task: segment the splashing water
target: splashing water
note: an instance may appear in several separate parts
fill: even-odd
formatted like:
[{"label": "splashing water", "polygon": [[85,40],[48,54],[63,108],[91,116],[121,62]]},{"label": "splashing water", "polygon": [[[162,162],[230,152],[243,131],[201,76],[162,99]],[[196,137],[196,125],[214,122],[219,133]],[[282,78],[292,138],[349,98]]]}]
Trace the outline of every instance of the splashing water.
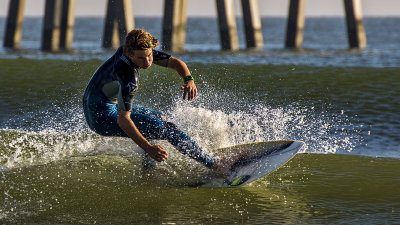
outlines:
[{"label": "splashing water", "polygon": [[342,114],[334,115],[324,112],[319,114],[310,109],[305,109],[298,106],[292,106],[285,108],[271,108],[266,106],[260,105],[255,106],[251,112],[237,111],[226,113],[221,110],[213,110],[200,106],[194,106],[178,100],[175,105],[168,113],[169,118],[201,144],[210,149],[215,149],[240,144],[270,140],[294,139],[306,142],[303,152],[324,153],[351,152],[360,140],[357,129],[353,129],[354,133],[345,132],[345,127],[353,127],[346,116]]},{"label": "splashing water", "polygon": [[[251,107],[251,111],[236,111],[226,112],[222,109],[213,109],[200,101],[196,104],[178,100],[173,105],[166,113],[169,120],[177,124],[179,128],[186,132],[203,147],[211,151],[228,146],[240,144],[270,140],[290,139],[303,140],[306,144],[302,152],[324,153],[351,152],[360,140],[358,133],[343,113],[334,114],[325,112],[317,113],[313,109],[303,108],[299,106],[290,106],[286,108],[273,108],[259,104]],[[59,117],[72,119],[63,123],[55,120],[46,124],[41,124],[39,131],[26,131],[18,129],[4,129],[0,131],[1,151],[0,160],[3,169],[33,164],[41,164],[55,161],[76,155],[112,154],[121,155],[137,154],[142,151],[127,138],[118,138],[102,137],[90,131],[86,125],[81,110],[72,109],[65,111]],[[354,133],[349,133],[350,129]]]},{"label": "splashing water", "polygon": [[[28,217],[39,209],[47,209],[59,204],[56,200],[36,190],[35,182],[42,183],[46,181],[46,185],[54,186],[54,180],[58,182],[57,187],[66,192],[72,188],[78,193],[93,189],[93,185],[106,182],[106,186],[97,188],[96,193],[101,193],[102,188],[116,189],[127,184],[129,190],[148,184],[152,186],[168,185],[175,186],[188,186],[199,180],[210,172],[204,167],[176,151],[165,140],[160,144],[168,150],[170,158],[167,162],[158,164],[150,174],[142,174],[141,160],[142,151],[129,138],[103,137],[91,132],[87,126],[80,108],[73,108],[51,117],[56,119],[49,122],[40,124],[29,131],[18,128],[11,129],[7,128],[0,130],[0,160],[1,164],[0,183],[4,188],[3,194],[5,207],[0,214],[0,218],[14,219],[13,210],[20,209],[14,218]],[[306,145],[302,152],[324,153],[351,152],[360,139],[354,126],[343,113],[333,114],[299,106],[278,107],[274,108],[260,104],[254,105],[248,110],[234,110],[222,108],[218,109],[200,99],[192,103],[178,100],[165,113],[168,119],[193,138],[198,144],[215,153],[218,148],[239,144],[269,140],[292,139],[304,141]],[[31,209],[31,202],[40,202]],[[14,196],[20,196],[22,200],[13,200]],[[31,179],[27,184],[26,177]],[[44,189],[52,193],[52,189]],[[44,117],[49,115],[44,111]],[[53,192],[58,193],[58,189]]]}]

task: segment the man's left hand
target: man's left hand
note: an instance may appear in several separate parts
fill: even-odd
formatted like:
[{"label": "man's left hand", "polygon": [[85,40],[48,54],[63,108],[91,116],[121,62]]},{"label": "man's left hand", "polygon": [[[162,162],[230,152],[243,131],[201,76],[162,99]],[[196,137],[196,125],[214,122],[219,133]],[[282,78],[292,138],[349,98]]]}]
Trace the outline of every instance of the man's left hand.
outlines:
[{"label": "man's left hand", "polygon": [[181,88],[184,92],[183,95],[183,99],[192,100],[197,96],[197,88],[193,80],[190,80],[181,87]]}]

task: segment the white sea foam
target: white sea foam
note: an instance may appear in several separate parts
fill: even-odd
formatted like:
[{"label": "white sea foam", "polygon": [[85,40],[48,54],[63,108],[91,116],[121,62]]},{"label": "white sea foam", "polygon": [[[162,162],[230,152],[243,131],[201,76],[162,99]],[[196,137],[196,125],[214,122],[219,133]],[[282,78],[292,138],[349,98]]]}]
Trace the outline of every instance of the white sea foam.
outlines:
[{"label": "white sea foam", "polygon": [[349,134],[343,131],[346,127],[353,127],[347,119],[345,115],[340,114],[336,115],[331,115],[327,113],[316,114],[312,109],[305,109],[298,106],[291,106],[287,108],[271,108],[267,106],[260,105],[253,107],[251,112],[235,111],[227,113],[221,110],[215,110],[201,106],[194,106],[181,101],[178,101],[175,105],[168,113],[168,117],[186,132],[202,145],[210,149],[214,149],[239,144],[271,140],[300,140],[307,143],[302,152],[324,153],[351,152],[355,146],[359,143],[360,137],[357,132]]},{"label": "white sea foam", "polygon": [[[306,144],[302,151],[316,153],[336,153],[351,152],[360,141],[360,135],[356,132],[349,133],[345,130],[356,130],[343,113],[333,115],[323,112],[318,114],[312,109],[302,108],[298,106],[292,106],[285,108],[273,108],[259,104],[246,111],[234,111],[226,112],[222,109],[215,109],[204,104],[200,100],[199,104],[189,104],[184,101],[176,101],[166,113],[167,118],[174,123],[207,150],[214,151],[218,148],[240,144],[263,141],[288,139],[304,141]],[[88,155],[104,154],[123,155],[137,154],[142,151],[130,140],[126,138],[108,137],[102,137],[89,130],[80,110],[70,110],[70,120],[63,123],[55,121],[40,125],[40,129],[36,131],[27,131],[16,129],[1,129],[2,154],[0,158],[3,170],[9,168],[32,164],[39,164],[51,162],[77,155],[83,156]],[[166,143],[161,143],[171,149]]]}]

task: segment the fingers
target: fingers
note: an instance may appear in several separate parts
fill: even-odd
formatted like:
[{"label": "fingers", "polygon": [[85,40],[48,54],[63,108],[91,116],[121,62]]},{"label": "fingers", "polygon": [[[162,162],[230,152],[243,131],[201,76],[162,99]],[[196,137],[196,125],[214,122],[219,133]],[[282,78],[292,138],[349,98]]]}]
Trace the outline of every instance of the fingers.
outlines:
[{"label": "fingers", "polygon": [[180,88],[184,90],[183,96],[183,99],[192,100],[197,96],[197,88],[195,87],[184,85],[186,86],[183,86]]},{"label": "fingers", "polygon": [[159,162],[160,162],[164,161],[168,159],[168,154],[166,150],[162,147],[158,145],[153,145],[151,146],[145,150],[150,157]]},{"label": "fingers", "polygon": [[164,150],[161,146],[157,145],[155,146],[154,146],[156,150],[156,154],[154,159],[159,162],[160,162],[164,161],[168,159],[168,152]]},{"label": "fingers", "polygon": [[183,94],[183,98],[185,101],[187,94],[187,90],[186,86],[182,86],[181,88],[184,92]]},{"label": "fingers", "polygon": [[195,88],[197,87],[193,88],[191,94],[192,92],[192,95],[190,100],[194,99],[197,95],[197,88]]}]

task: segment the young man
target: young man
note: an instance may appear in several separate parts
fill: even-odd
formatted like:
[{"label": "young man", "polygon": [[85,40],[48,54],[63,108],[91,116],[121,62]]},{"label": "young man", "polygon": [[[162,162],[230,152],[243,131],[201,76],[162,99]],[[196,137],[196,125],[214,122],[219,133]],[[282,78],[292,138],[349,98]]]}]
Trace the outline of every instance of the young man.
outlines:
[{"label": "young man", "polygon": [[106,136],[112,136],[129,137],[153,159],[159,162],[164,161],[168,159],[168,153],[162,146],[150,144],[149,140],[154,139],[167,140],[178,149],[181,153],[189,155],[192,158],[210,168],[214,169],[220,175],[226,174],[230,168],[229,163],[218,160],[210,153],[205,151],[199,146],[187,135],[179,130],[171,123],[164,120],[159,112],[144,108],[133,104],[134,96],[137,90],[139,83],[138,78],[140,69],[146,69],[150,68],[153,62],[158,65],[174,69],[182,78],[184,82],[182,87],[184,99],[192,100],[197,94],[197,89],[192,76],[186,64],[182,61],[168,54],[153,49],[158,46],[158,40],[154,38],[151,34],[141,29],[133,29],[126,37],[124,45],[117,50],[116,53],[107,60],[97,69],[86,88],[83,99],[83,106],[86,119],[90,128],[98,134]]}]

